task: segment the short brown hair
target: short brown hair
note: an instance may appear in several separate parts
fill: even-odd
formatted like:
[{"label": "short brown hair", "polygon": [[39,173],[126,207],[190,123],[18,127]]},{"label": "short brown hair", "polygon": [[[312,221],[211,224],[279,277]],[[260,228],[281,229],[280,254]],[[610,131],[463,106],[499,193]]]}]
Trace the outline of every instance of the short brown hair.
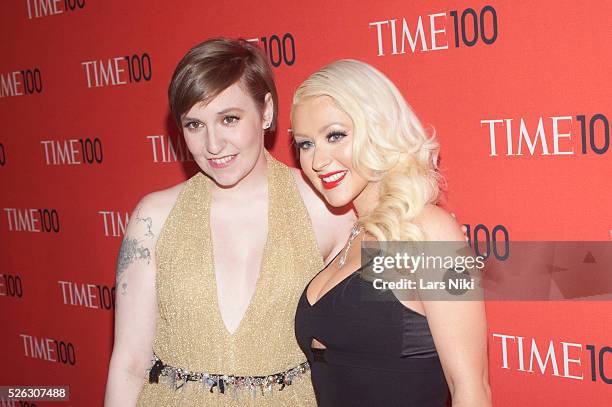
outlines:
[{"label": "short brown hair", "polygon": [[257,47],[242,39],[218,38],[213,38],[200,43],[188,51],[179,63],[174,72],[168,91],[170,110],[177,124],[181,128],[181,118],[194,105],[199,102],[208,102],[234,83],[241,81],[243,87],[251,96],[259,107],[263,109],[266,94],[270,92],[273,102],[273,115],[269,129],[274,130],[276,126],[278,107],[278,98],[272,71],[262,51]]}]

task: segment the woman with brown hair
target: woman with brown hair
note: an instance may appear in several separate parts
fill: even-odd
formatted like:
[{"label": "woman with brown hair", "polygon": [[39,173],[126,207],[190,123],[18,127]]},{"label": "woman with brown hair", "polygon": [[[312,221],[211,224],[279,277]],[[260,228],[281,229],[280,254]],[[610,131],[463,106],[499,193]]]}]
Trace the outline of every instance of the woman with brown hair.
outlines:
[{"label": "woman with brown hair", "polygon": [[188,148],[201,171],[188,180],[171,188],[146,195],[138,204],[130,220],[119,255],[117,270],[117,303],[114,347],[110,364],[105,402],[106,406],[237,405],[313,406],[315,402],[307,365],[294,336],[294,312],[303,287],[340,248],[354,220],[352,212],[339,216],[331,213],[320,198],[303,179],[300,172],[278,162],[264,149],[264,134],[275,129],[277,117],[277,97],[271,69],[259,49],[242,40],[212,39],[193,47],[178,64],[169,87],[170,109],[184,136]]}]

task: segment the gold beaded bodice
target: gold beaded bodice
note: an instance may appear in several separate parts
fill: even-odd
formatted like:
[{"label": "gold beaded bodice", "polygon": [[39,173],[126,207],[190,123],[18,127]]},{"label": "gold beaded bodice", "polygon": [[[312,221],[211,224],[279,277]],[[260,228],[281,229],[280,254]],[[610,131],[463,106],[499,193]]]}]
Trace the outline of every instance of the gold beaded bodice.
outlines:
[{"label": "gold beaded bodice", "polygon": [[[227,330],[219,311],[210,228],[210,180],[200,172],[187,181],[165,223],[156,246],[156,287],[158,299],[158,315],[153,351],[165,364],[198,372],[210,372],[244,376],[260,376],[285,371],[305,361],[305,357],[298,346],[294,332],[294,317],[298,301],[307,282],[324,266],[308,214],[289,168],[266,153],[269,195],[268,216],[268,237],[264,247],[260,272],[251,301],[236,331],[231,335]],[[235,401],[228,395],[211,394],[191,383],[187,384],[179,396],[162,384],[149,384],[146,380],[137,405],[164,405],[180,401],[182,406],[204,402],[208,405],[315,405],[309,375],[271,396],[257,395],[255,399]]]}]

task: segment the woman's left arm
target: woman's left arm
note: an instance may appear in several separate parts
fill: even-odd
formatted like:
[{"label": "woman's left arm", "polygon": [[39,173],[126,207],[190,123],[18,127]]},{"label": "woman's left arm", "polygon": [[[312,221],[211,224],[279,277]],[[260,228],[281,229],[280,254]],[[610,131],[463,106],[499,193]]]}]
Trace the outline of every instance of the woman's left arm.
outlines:
[{"label": "woman's left arm", "polygon": [[[422,302],[427,319],[451,393],[453,407],[491,407],[491,394],[488,375],[487,330],[484,302],[480,299],[458,300],[423,300]],[[449,213],[436,206],[428,205],[418,221],[425,232],[428,241],[466,241],[459,224]]]}]

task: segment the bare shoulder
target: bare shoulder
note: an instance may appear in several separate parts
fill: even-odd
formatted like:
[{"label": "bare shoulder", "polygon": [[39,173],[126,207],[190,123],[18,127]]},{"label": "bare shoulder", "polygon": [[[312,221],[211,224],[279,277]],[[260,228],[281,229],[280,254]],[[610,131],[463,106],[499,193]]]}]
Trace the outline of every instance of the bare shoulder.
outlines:
[{"label": "bare shoulder", "polygon": [[465,238],[461,227],[457,221],[449,212],[438,206],[433,204],[427,204],[417,216],[415,217],[414,222],[422,228],[428,240],[451,241],[460,240],[464,240]]},{"label": "bare shoulder", "polygon": [[187,181],[185,181],[169,188],[152,192],[141,198],[133,213],[139,220],[145,220],[145,224],[149,227],[150,232],[157,236],[162,228],[169,214],[176,202],[180,193],[183,189]]},{"label": "bare shoulder", "polygon": [[[116,282],[122,281],[122,294],[126,292],[127,283],[121,279],[133,268],[151,271],[147,273],[136,272],[136,276],[154,276],[154,262],[155,246],[164,224],[177,198],[185,183],[184,182],[170,188],[150,193],[146,195],[140,200],[131,214],[119,252],[117,260],[117,267]],[[138,277],[132,277],[133,281]]]},{"label": "bare shoulder", "polygon": [[320,251],[324,259],[329,259],[342,247],[349,232],[356,219],[354,212],[351,208],[334,208],[327,205],[325,201],[304,177],[302,172],[298,169],[291,168],[291,172],[293,176],[298,190],[306,207],[312,223]]},{"label": "bare shoulder", "polygon": [[303,200],[307,206],[311,206],[311,205],[323,207],[326,206],[322,199],[304,177],[302,171],[296,168],[289,168],[296,184],[296,186]]}]

